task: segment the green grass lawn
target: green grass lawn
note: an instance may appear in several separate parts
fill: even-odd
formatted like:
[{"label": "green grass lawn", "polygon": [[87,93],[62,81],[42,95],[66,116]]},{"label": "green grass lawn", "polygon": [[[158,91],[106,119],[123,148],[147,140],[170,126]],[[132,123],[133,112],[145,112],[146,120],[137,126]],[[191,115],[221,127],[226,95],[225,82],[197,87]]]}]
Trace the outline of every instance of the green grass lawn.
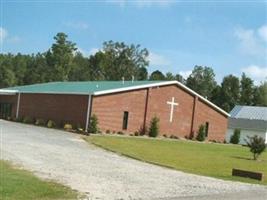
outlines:
[{"label": "green grass lawn", "polygon": [[[112,151],[134,158],[144,161],[169,167],[186,172],[229,180],[233,180],[245,182],[262,184],[267,185],[267,152],[265,152],[259,157],[259,161],[252,160],[252,155],[247,147],[237,145],[209,143],[202,143],[191,141],[160,139],[152,139],[136,137],[105,136],[104,136],[92,135],[85,138],[87,141]],[[255,171],[264,173],[265,179],[263,182],[246,178],[234,177],[231,176],[232,168]]]},{"label": "green grass lawn", "polygon": [[39,179],[31,173],[27,171],[19,169],[16,169],[8,163],[0,160],[0,199],[7,200],[34,200],[39,199],[37,200],[68,199],[77,199],[78,194],[69,188],[56,183],[51,182],[43,181]]}]

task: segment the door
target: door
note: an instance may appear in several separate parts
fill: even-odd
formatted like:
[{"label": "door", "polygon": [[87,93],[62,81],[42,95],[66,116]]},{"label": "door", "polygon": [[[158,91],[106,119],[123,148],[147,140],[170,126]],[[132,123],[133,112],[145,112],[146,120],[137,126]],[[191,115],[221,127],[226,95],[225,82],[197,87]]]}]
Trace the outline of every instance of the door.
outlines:
[{"label": "door", "polygon": [[7,119],[5,118],[11,117],[12,108],[12,104],[10,103],[0,103],[0,118]]}]

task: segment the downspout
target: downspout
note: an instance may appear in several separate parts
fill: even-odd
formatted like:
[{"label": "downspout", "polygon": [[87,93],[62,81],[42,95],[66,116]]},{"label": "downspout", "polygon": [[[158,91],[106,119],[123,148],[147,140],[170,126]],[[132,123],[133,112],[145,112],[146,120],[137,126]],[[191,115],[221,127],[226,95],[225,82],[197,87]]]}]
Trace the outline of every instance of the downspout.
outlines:
[{"label": "downspout", "polygon": [[145,132],[146,128],[147,118],[148,108],[148,104],[150,92],[149,93],[150,88],[147,88],[146,92],[146,96],[145,109],[144,116],[143,129]]},{"label": "downspout", "polygon": [[193,138],[194,136],[194,130],[195,120],[196,110],[198,99],[198,98],[196,95],[194,98],[194,102],[192,115],[191,130],[190,134],[190,138]]},{"label": "downspout", "polygon": [[18,93],[17,103],[16,114],[16,119],[18,119],[19,115],[20,101],[20,93]]},{"label": "downspout", "polygon": [[89,94],[88,97],[87,111],[86,120],[86,125],[85,129],[86,133],[88,130],[88,126],[90,121],[91,107],[92,103],[91,105],[92,99],[92,95]]}]

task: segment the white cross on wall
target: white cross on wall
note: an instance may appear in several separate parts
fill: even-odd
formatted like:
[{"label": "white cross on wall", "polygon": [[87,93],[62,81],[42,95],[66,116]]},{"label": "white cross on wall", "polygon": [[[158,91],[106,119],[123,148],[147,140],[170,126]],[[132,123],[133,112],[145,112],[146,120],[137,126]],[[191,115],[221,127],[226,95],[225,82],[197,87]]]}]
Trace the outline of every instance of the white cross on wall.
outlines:
[{"label": "white cross on wall", "polygon": [[171,101],[167,101],[167,104],[171,105],[170,117],[169,121],[170,120],[171,123],[173,119],[174,106],[178,106],[180,104],[176,103],[175,102],[174,97],[172,97],[172,101],[170,102]]}]

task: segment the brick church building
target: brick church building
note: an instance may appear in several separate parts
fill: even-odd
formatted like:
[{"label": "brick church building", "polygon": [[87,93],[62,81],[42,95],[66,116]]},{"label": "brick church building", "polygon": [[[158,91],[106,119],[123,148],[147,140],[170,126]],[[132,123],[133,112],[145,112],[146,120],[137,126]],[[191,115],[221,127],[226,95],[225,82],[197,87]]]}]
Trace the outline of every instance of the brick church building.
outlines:
[{"label": "brick church building", "polygon": [[115,131],[121,131],[125,133],[133,133],[145,125],[149,126],[150,120],[155,116],[159,117],[160,135],[174,135],[180,137],[189,137],[192,133],[196,133],[201,123],[206,126],[208,140],[214,140],[223,141],[227,128],[227,123],[229,114],[206,99],[179,82],[174,81],[93,81],[91,82],[55,82],[0,89],[0,118],[12,117],[13,118],[19,118],[28,117],[36,119],[53,120],[58,124],[69,123],[75,125],[79,124],[86,129],[93,113],[98,117],[99,127],[104,133],[106,130]]}]

